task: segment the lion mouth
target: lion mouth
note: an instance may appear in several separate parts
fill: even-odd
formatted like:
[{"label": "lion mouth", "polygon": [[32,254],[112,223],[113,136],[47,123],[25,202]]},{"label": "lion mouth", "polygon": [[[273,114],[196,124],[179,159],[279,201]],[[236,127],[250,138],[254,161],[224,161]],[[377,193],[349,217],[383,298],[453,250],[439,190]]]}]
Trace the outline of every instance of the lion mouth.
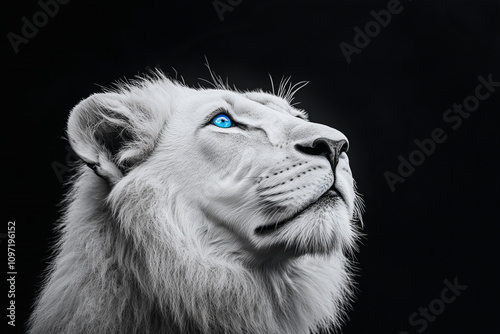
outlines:
[{"label": "lion mouth", "polygon": [[296,213],[291,217],[279,222],[260,226],[255,229],[255,234],[262,236],[271,234],[277,231],[306,212],[325,205],[328,203],[333,203],[339,200],[343,200],[342,195],[333,187],[328,190],[315,201],[306,206],[304,209]]}]

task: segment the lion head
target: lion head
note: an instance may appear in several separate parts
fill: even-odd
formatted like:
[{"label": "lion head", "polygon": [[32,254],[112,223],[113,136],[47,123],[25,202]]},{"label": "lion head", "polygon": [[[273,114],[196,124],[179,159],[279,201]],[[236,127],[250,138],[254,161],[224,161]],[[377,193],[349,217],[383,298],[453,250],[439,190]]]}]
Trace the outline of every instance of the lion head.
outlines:
[{"label": "lion head", "polygon": [[290,105],[291,91],[280,88],[278,94],[234,91],[220,85],[212,89],[193,89],[159,74],[85,99],[72,110],[68,123],[68,137],[72,147],[84,163],[75,178],[68,198],[57,255],[31,320],[32,333],[214,333],[305,333],[330,325],[338,325],[351,292],[350,262],[346,254],[355,250],[358,233],[357,222],[360,207],[348,159],[348,138],[336,129],[308,121],[307,113]]}]

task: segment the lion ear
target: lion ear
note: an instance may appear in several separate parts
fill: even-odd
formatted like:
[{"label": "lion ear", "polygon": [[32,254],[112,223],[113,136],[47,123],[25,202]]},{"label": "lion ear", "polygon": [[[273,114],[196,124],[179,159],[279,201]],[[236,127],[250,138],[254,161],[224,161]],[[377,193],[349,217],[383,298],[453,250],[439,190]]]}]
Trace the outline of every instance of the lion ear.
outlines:
[{"label": "lion ear", "polygon": [[108,181],[112,185],[116,184],[128,171],[147,157],[152,151],[163,127],[164,122],[159,112],[146,104],[144,100],[133,99],[122,94],[116,93],[103,93],[92,95],[81,102],[71,111],[68,122],[67,134],[71,146],[78,156],[97,174]]}]

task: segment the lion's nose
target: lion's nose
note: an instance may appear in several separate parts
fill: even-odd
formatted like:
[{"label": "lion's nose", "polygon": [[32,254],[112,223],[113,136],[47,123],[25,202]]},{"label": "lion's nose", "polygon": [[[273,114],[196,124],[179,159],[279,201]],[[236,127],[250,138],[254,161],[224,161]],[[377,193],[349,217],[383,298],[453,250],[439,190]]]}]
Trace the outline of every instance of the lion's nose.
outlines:
[{"label": "lion's nose", "polygon": [[347,152],[349,147],[348,141],[344,139],[336,140],[324,137],[321,137],[314,140],[311,145],[297,144],[295,146],[296,149],[304,153],[312,155],[322,155],[328,158],[332,165],[333,169],[337,166],[339,157],[342,152]]}]

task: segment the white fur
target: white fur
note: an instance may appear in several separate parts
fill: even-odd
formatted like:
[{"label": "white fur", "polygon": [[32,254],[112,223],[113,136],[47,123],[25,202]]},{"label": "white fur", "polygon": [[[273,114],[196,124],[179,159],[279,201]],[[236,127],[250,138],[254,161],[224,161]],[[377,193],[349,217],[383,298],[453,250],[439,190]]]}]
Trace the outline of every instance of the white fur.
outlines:
[{"label": "white fur", "polygon": [[[189,88],[159,75],[87,98],[74,108],[68,121],[68,137],[74,150],[86,164],[79,168],[65,202],[66,208],[61,226],[57,254],[30,321],[30,333],[252,333],[301,334],[332,326],[338,327],[352,293],[351,265],[345,253],[354,251],[357,237],[356,219],[359,215],[359,205],[345,152],[341,157],[335,174],[325,156],[309,156],[296,151],[295,145],[307,143],[318,137],[345,138],[338,130],[306,121],[304,112],[290,106],[291,91],[280,86],[281,97],[261,92],[237,92],[220,87],[210,90]],[[257,227],[283,221],[315,202],[334,182],[345,200],[329,206],[308,210],[275,232],[260,236],[255,233]],[[223,129],[204,123],[207,116],[220,107],[232,112],[235,122],[246,126]]]}]

